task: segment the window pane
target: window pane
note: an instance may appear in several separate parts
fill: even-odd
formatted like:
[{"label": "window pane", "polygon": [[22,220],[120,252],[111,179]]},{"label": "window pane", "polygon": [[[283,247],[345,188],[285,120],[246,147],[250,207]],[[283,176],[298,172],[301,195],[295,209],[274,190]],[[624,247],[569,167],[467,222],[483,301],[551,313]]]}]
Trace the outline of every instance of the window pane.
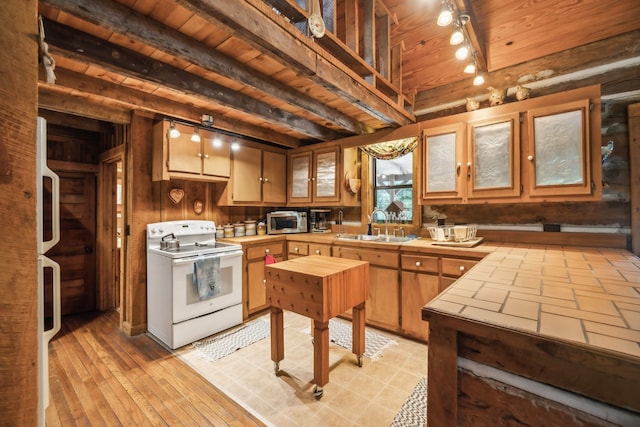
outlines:
[{"label": "window pane", "polygon": [[[388,212],[390,221],[395,222],[411,222],[413,216],[412,171],[413,153],[408,154],[391,160],[374,160],[375,174],[374,207]],[[375,221],[383,221],[381,215],[372,219]]]}]

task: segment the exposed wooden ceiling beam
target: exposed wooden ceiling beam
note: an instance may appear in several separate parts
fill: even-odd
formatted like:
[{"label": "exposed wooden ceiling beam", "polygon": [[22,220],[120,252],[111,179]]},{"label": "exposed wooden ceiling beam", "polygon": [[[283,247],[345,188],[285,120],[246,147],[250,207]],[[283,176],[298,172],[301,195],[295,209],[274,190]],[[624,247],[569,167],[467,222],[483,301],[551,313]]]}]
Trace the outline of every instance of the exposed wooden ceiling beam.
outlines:
[{"label": "exposed wooden ceiling beam", "polygon": [[90,9],[86,5],[86,0],[45,0],[41,1],[86,21],[150,46],[170,55],[184,59],[208,70],[225,76],[270,96],[278,98],[315,116],[325,122],[332,123],[346,132],[358,134],[371,132],[366,126],[346,115],[286,85],[266,76],[204,44],[200,43],[180,32],[167,27],[119,3],[109,0],[92,0]]},{"label": "exposed wooden ceiling beam", "polygon": [[[67,107],[75,105],[68,99],[74,97],[73,93],[89,93],[99,100],[99,105],[90,107],[94,109],[105,108],[105,117],[100,118],[105,121],[117,108],[124,111],[139,110],[148,111],[157,115],[177,118],[196,123],[200,122],[202,109],[182,103],[123,86],[62,68],[56,67],[56,84],[47,84],[43,75],[38,82],[41,105],[51,110],[79,114],[76,110],[63,110]],[[214,128],[228,131],[288,148],[296,148],[302,145],[300,140],[256,126],[237,121],[231,121],[217,115],[214,119]],[[120,121],[123,116],[119,112],[116,116]],[[89,104],[96,104],[82,97]]]},{"label": "exposed wooden ceiling beam", "polygon": [[[355,79],[346,67],[328,53],[311,38],[305,36],[282,16],[272,10],[270,5],[261,0],[251,0],[223,2],[216,0],[176,0],[179,4],[215,25],[249,43],[255,48],[329,90],[374,117],[392,126],[414,123],[415,119],[391,100],[378,96],[376,89],[371,87],[364,79]],[[330,73],[318,73],[317,65],[320,61],[330,65]]]},{"label": "exposed wooden ceiling beam", "polygon": [[44,18],[44,23],[48,44],[54,47],[51,52],[92,63],[102,68],[178,90],[241,112],[259,117],[266,122],[281,127],[286,127],[314,139],[324,141],[334,140],[344,135],[256,99],[170,65],[152,59],[146,56],[50,20]]}]

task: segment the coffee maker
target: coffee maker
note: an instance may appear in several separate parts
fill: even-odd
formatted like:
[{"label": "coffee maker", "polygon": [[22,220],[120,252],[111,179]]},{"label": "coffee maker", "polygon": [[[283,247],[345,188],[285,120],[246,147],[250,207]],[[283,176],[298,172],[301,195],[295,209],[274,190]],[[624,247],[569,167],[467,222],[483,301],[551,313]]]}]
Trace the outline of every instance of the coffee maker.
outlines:
[{"label": "coffee maker", "polygon": [[327,233],[331,232],[330,220],[331,210],[329,209],[310,209],[309,213],[310,227],[311,232],[320,233]]}]

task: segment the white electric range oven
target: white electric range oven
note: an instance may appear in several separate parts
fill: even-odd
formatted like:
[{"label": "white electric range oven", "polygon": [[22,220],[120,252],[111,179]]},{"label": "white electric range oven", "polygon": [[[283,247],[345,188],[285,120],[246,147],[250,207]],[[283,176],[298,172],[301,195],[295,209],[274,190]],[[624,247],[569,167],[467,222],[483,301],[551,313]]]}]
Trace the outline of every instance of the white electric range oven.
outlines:
[{"label": "white electric range oven", "polygon": [[215,241],[215,225],[214,221],[186,220],[147,224],[147,331],[169,347],[174,349],[242,323],[242,249],[240,245]]}]

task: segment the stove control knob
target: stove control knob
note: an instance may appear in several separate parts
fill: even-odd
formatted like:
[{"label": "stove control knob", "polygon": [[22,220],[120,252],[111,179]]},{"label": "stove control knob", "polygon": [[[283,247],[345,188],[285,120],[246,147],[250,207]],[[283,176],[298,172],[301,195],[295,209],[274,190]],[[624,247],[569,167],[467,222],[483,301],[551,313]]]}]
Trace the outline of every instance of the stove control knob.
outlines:
[{"label": "stove control knob", "polygon": [[156,233],[156,231],[157,231],[155,227],[152,227],[150,230],[150,231],[152,235]]}]

